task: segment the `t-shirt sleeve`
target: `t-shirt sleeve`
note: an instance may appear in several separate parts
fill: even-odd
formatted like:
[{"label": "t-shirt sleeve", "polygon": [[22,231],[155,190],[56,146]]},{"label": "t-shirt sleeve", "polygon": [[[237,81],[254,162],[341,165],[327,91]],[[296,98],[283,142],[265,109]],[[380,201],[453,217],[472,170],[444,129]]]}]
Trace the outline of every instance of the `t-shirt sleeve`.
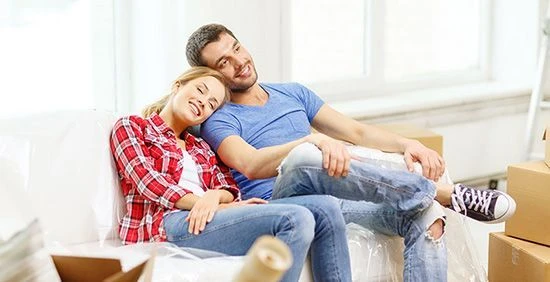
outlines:
[{"label": "t-shirt sleeve", "polygon": [[217,111],[208,119],[201,125],[201,136],[213,149],[216,152],[224,139],[232,135],[240,136],[240,127],[237,120],[233,116]]},{"label": "t-shirt sleeve", "polygon": [[311,90],[304,86],[298,83],[294,83],[293,87],[297,87],[297,91],[292,91],[298,95],[298,99],[303,103],[309,122],[311,122],[320,109],[324,103],[324,101]]}]

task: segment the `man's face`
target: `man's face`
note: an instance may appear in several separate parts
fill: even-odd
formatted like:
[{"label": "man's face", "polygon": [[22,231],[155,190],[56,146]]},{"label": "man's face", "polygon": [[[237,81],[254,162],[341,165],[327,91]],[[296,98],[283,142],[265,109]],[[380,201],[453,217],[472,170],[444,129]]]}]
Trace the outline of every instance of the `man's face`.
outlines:
[{"label": "man's face", "polygon": [[219,40],[208,44],[204,47],[201,53],[201,57],[208,67],[215,69],[222,73],[228,81],[231,90],[237,92],[241,92],[246,90],[253,86],[257,80],[257,73],[252,58],[246,49],[234,38],[226,33],[222,33]]}]

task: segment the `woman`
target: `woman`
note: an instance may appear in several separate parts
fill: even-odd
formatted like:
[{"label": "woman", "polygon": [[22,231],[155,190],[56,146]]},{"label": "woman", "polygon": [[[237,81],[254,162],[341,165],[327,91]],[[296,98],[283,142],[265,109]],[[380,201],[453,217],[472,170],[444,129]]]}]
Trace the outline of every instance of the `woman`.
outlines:
[{"label": "woman", "polygon": [[120,224],[120,236],[124,244],[157,241],[168,241],[180,246],[204,249],[235,255],[244,255],[257,237],[264,235],[274,235],[289,246],[293,255],[293,264],[284,277],[283,281],[297,281],[311,245],[312,267],[315,280],[334,281],[351,281],[350,269],[344,221],[335,198],[328,196],[303,196],[273,201],[266,206],[267,201],[255,198],[240,202],[240,193],[227,167],[220,163],[207,143],[187,132],[186,128],[202,123],[229,98],[229,91],[221,74],[206,67],[194,67],[183,74],[173,83],[171,93],[144,110],[145,119],[137,116],[123,117],[115,123],[111,138],[111,149],[121,181],[121,187],[127,203],[127,212]]}]

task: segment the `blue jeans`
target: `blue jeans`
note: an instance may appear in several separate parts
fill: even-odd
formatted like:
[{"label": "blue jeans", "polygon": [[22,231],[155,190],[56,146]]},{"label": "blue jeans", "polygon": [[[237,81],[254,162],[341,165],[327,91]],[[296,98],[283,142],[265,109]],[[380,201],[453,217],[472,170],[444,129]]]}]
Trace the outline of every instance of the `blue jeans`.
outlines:
[{"label": "blue jeans", "polygon": [[426,231],[438,219],[444,220],[444,214],[438,203],[434,204],[435,190],[435,185],[423,177],[406,171],[386,169],[366,163],[352,160],[348,176],[339,178],[330,177],[322,167],[322,154],[316,147],[310,144],[303,144],[293,149],[279,169],[279,175],[276,180],[272,198],[278,199],[301,195],[320,194],[332,195],[340,199],[340,207],[346,222],[352,222],[374,231],[389,235],[398,235],[404,238],[405,245],[404,258],[404,281],[447,281],[447,267],[446,250],[443,238],[435,239]]},{"label": "blue jeans", "polygon": [[219,252],[231,255],[244,255],[256,239],[262,235],[273,235],[287,244],[291,250],[293,257],[293,264],[284,276],[282,281],[298,281],[308,252],[311,246],[312,272],[316,281],[351,281],[351,268],[349,260],[349,253],[346,239],[345,222],[341,214],[338,200],[334,197],[323,195],[308,195],[270,201],[267,205],[254,205],[224,209],[217,212],[213,219],[198,236],[187,232],[188,223],[184,220],[189,211],[180,211],[167,214],[164,218],[164,226],[168,241],[182,247],[197,248]]}]

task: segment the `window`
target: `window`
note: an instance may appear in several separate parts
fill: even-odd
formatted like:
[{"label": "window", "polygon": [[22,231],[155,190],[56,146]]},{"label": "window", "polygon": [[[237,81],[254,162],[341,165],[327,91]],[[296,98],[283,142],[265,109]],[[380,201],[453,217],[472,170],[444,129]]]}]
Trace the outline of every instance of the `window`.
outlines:
[{"label": "window", "polygon": [[396,89],[403,90],[437,85],[470,82],[488,78],[485,64],[487,44],[485,44],[488,12],[487,1],[475,0],[451,0],[447,1],[431,0],[408,1],[404,0],[352,0],[343,2],[331,0],[288,1],[289,17],[282,20],[288,20],[289,46],[289,54],[283,55],[290,60],[288,67],[288,79],[302,82],[311,86],[325,98],[331,95],[354,92],[383,92]]},{"label": "window", "polygon": [[[0,75],[3,81],[0,85],[0,102],[3,106],[0,117],[19,115],[48,111],[95,108],[99,99],[94,94],[94,72],[106,72],[102,69],[94,69],[103,58],[95,56],[98,52],[95,48],[93,27],[94,17],[103,10],[94,8],[90,0],[68,0],[51,2],[7,0],[0,3],[0,32],[3,42],[0,46]],[[97,32],[95,36],[106,36]],[[100,50],[104,54],[110,50]]]}]

